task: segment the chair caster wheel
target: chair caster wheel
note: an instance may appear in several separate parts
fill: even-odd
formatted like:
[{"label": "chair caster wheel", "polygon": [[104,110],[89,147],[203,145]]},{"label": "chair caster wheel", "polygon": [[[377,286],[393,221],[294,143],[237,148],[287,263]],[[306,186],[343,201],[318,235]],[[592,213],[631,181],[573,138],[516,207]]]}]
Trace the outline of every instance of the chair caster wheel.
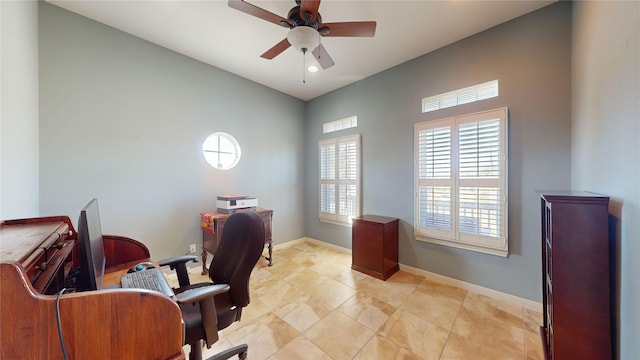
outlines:
[{"label": "chair caster wheel", "polygon": [[238,355],[239,359],[243,360],[247,358],[247,352],[246,351],[239,354]]}]

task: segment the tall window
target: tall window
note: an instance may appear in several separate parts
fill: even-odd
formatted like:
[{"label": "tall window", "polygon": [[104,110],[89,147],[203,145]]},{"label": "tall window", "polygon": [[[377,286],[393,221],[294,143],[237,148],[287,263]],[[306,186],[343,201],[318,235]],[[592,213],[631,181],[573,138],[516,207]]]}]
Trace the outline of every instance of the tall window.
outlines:
[{"label": "tall window", "polygon": [[360,216],[360,135],[354,135],[345,137],[322,140],[319,143],[319,210],[320,220],[349,226],[353,217]]},{"label": "tall window", "polygon": [[417,239],[503,256],[508,256],[507,225],[507,158],[507,144],[508,108],[503,108],[490,111],[420,123],[415,126],[416,187],[414,232]]}]

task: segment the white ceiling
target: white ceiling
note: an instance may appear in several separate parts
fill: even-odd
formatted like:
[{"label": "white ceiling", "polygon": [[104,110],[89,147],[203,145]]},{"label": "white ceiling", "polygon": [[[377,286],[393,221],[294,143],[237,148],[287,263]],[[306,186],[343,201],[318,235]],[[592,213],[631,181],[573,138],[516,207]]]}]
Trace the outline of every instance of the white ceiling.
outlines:
[{"label": "white ceiling", "polygon": [[[288,29],[230,8],[226,0],[47,0],[48,2],[177,52],[303,100],[308,100],[349,84],[499,24],[550,4],[556,0],[530,1],[435,0],[407,1],[322,0],[319,9],[323,22],[361,21],[377,21],[376,35],[371,38],[358,38],[328,37],[322,38],[322,43],[336,64],[328,69],[306,74],[306,83],[303,83],[303,55],[291,47],[272,60],[260,59],[261,54],[286,37]],[[286,18],[288,12],[295,4],[294,0],[265,1],[247,0],[252,4]],[[306,59],[307,65],[315,60],[309,53]]]}]

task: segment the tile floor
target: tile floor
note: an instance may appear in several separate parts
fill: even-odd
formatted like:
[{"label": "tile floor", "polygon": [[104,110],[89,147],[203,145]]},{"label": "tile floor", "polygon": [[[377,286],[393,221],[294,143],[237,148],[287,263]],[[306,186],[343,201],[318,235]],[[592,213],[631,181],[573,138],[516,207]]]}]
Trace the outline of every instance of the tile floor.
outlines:
[{"label": "tile floor", "polygon": [[[251,303],[243,312],[242,319],[221,332],[219,341],[210,349],[203,351],[204,358],[235,344],[245,343],[249,345],[248,360],[285,360],[304,359],[332,360],[465,359],[543,359],[538,328],[542,321],[541,313],[452,286],[431,281],[415,274],[400,271],[384,282],[351,269],[351,255],[311,242],[299,242],[292,245],[274,249],[274,265],[270,268],[262,258],[252,273],[250,285]],[[192,283],[209,280],[194,267],[191,275]]]}]

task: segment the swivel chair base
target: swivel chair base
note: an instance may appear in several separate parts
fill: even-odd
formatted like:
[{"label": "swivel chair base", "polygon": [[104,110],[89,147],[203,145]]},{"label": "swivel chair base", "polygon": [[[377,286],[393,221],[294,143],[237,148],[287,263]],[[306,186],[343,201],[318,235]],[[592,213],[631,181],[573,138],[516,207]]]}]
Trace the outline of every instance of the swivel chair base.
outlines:
[{"label": "swivel chair base", "polygon": [[[207,360],[226,360],[231,358],[236,355],[238,355],[239,360],[243,360],[247,358],[248,346],[247,344],[241,344],[220,352],[206,359]],[[200,341],[199,344],[191,345],[190,347],[189,360],[202,360],[202,341]]]}]

